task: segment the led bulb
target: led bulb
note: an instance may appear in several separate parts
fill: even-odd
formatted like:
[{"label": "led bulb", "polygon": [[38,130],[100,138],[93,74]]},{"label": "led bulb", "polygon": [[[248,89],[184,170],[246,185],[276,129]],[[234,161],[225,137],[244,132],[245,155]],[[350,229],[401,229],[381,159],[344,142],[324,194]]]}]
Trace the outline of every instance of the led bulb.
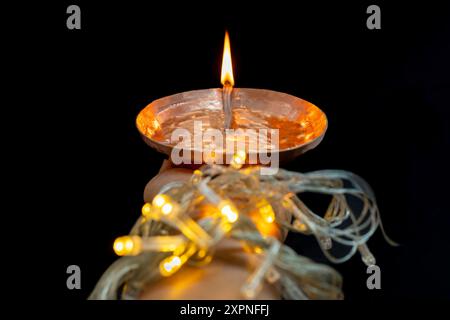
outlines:
[{"label": "led bulb", "polygon": [[161,275],[164,276],[169,276],[178,271],[182,264],[183,264],[182,260],[179,256],[173,255],[161,261],[159,266]]},{"label": "led bulb", "polygon": [[195,185],[199,183],[201,180],[203,175],[202,171],[201,171],[197,169],[193,171],[193,174],[191,178],[191,182]]},{"label": "led bulb", "polygon": [[165,204],[169,202],[169,198],[167,195],[161,194],[157,194],[153,199],[152,204],[157,208],[162,208]]},{"label": "led bulb", "polygon": [[259,208],[259,212],[261,216],[266,223],[273,223],[275,220],[275,213],[272,207],[268,201],[264,199],[262,202],[262,204]]},{"label": "led bulb", "polygon": [[141,252],[142,246],[142,241],[140,237],[138,236],[123,236],[118,238],[117,238],[114,243],[113,248],[116,254],[120,256],[131,255],[137,255]]},{"label": "led bulb", "polygon": [[145,218],[150,218],[151,216],[152,211],[152,207],[150,203],[145,203],[141,210],[142,214]]},{"label": "led bulb", "polygon": [[204,258],[206,256],[207,252],[205,249],[202,249],[197,252],[197,257],[200,258]]},{"label": "led bulb", "polygon": [[241,150],[239,150],[233,155],[231,163],[230,163],[233,168],[236,169],[240,169],[243,165],[244,164],[246,159],[246,155],[245,151]]},{"label": "led bulb", "polygon": [[169,276],[178,271],[183,264],[196,252],[196,246],[194,245],[190,245],[183,254],[179,255],[175,254],[162,260],[159,265],[160,272],[162,276]]},{"label": "led bulb", "polygon": [[168,195],[162,194],[158,194],[153,198],[152,205],[157,209],[154,215],[155,215],[156,219],[159,219],[161,215],[167,216],[174,213],[174,212],[178,212],[178,207],[177,203],[172,200]]},{"label": "led bulb", "polygon": [[261,247],[257,246],[253,248],[254,253],[258,254],[262,254],[263,253],[263,249]]},{"label": "led bulb", "polygon": [[238,213],[236,209],[232,204],[228,202],[224,202],[223,204],[219,206],[222,216],[226,217],[228,221],[228,222],[232,223],[236,221],[238,218]]},{"label": "led bulb", "polygon": [[166,215],[170,214],[173,210],[173,205],[171,203],[167,203],[162,206],[161,211],[164,215]]}]

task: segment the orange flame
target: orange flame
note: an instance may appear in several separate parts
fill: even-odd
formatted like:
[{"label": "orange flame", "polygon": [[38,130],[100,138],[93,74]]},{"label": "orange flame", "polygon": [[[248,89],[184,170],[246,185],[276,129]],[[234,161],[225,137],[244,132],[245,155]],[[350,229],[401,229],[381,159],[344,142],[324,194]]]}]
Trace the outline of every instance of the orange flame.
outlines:
[{"label": "orange flame", "polygon": [[234,81],[232,63],[230,46],[230,42],[228,32],[226,32],[225,35],[224,46],[222,63],[221,78],[221,82],[223,86],[227,85],[234,86]]}]

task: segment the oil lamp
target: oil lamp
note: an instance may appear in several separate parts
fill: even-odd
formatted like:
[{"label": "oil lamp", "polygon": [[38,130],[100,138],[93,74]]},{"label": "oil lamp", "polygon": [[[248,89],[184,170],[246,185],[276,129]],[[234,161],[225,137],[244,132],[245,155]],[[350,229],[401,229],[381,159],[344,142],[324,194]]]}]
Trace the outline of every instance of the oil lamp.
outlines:
[{"label": "oil lamp", "polygon": [[[201,122],[200,135],[212,129],[225,133],[231,129],[238,130],[277,130],[277,143],[273,144],[273,137],[266,137],[271,146],[267,148],[272,153],[277,154],[280,162],[286,162],[315,147],[321,142],[327,128],[327,119],[323,111],[313,104],[297,97],[284,93],[265,89],[235,88],[234,81],[229,36],[226,32],[224,44],[221,78],[222,88],[204,89],[184,92],[161,98],[150,103],[139,114],[136,121],[137,128],[145,142],[153,148],[162,153],[170,156],[176,144],[171,138],[175,130],[182,128],[191,133],[194,141],[184,145],[185,151],[190,152],[192,159],[201,159],[197,164],[205,163],[208,158],[205,151],[207,147],[212,148],[217,159],[231,159],[236,149],[225,148],[224,144],[230,140],[239,140],[243,137],[239,134],[230,137],[225,134],[225,143],[218,143],[203,136],[200,144],[194,143],[200,132],[195,132],[197,122]],[[247,161],[255,158],[257,163],[261,163],[261,140],[252,148],[251,140],[255,138],[251,136],[246,138],[245,149]]]}]

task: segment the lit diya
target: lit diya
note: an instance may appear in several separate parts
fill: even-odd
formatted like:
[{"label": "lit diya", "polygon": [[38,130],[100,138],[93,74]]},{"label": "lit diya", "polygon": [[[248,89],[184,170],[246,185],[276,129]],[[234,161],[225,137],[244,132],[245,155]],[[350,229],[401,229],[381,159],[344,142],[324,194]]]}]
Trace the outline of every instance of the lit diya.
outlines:
[{"label": "lit diya", "polygon": [[[176,94],[153,101],[140,112],[136,120],[137,128],[146,143],[160,152],[171,156],[176,148],[192,154],[196,164],[208,162],[212,158],[216,160],[229,159],[236,151],[236,144],[240,144],[239,150],[245,150],[248,159],[255,161],[250,163],[263,163],[261,160],[263,152],[272,154],[276,153],[281,162],[288,161],[317,146],[321,141],[327,128],[327,119],[323,111],[313,104],[297,97],[284,93],[264,89],[234,88],[234,81],[229,38],[226,32],[224,46],[221,77],[222,88],[196,90]],[[175,134],[182,128],[182,139]],[[217,131],[224,135],[216,135]]]}]

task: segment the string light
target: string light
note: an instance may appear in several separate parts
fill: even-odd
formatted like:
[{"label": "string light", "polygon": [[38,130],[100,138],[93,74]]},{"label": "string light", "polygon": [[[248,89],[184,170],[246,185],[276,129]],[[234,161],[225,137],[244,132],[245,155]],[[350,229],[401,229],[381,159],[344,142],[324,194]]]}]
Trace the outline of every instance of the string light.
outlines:
[{"label": "string light", "polygon": [[159,267],[160,272],[162,276],[169,276],[178,271],[181,267],[196,251],[196,250],[195,246],[190,246],[181,256],[175,255],[166,258],[160,262]]},{"label": "string light", "polygon": [[236,209],[231,202],[224,200],[226,201],[222,201],[219,205],[219,209],[223,217],[224,216],[227,220],[228,222],[232,223],[236,222],[239,216],[237,211]]},{"label": "string light", "polygon": [[208,247],[212,239],[204,229],[198,225],[198,223],[191,218],[186,214],[183,213],[179,214],[172,214],[173,211],[180,211],[179,204],[174,201],[167,195],[160,195],[155,196],[153,200],[154,206],[159,206],[162,213],[162,215],[157,217],[156,220],[160,220],[177,229],[187,238],[201,248]]},{"label": "string light", "polygon": [[145,203],[142,208],[141,211],[142,215],[146,218],[151,218],[152,214],[152,205],[149,203]]},{"label": "string light", "polygon": [[[210,263],[221,240],[228,237],[241,241],[248,248],[247,252],[264,258],[244,284],[241,291],[245,298],[255,298],[265,281],[276,286],[284,299],[342,299],[342,280],[339,274],[329,266],[319,264],[299,255],[293,250],[272,237],[273,231],[279,228],[313,235],[318,241],[326,257],[336,263],[347,261],[358,250],[365,264],[371,265],[376,262],[366,243],[381,223],[375,198],[369,186],[360,178],[348,172],[335,170],[318,171],[304,174],[280,169],[275,176],[262,176],[256,166],[240,169],[245,162],[246,153],[236,152],[230,167],[211,165],[195,170],[189,182],[164,186],[164,193],[156,195],[151,203],[145,203],[142,208],[142,216],[129,235],[117,238],[112,246],[117,255],[131,257],[111,266],[100,280],[90,297],[94,299],[113,299],[128,279],[132,279],[134,274],[145,275],[147,280],[134,282],[143,285],[158,278],[146,268],[155,261],[159,266],[159,275],[165,277],[172,275],[189,261],[197,266]],[[332,195],[332,201],[323,217],[310,210],[300,199],[301,192],[312,192]],[[334,242],[350,248],[347,253],[340,256],[329,250]],[[360,200],[363,205],[352,209],[346,200],[346,194]],[[277,220],[284,216],[293,216],[292,222]],[[209,208],[198,215],[199,208]],[[396,244],[385,236],[390,245]],[[138,268],[137,273],[130,273]]]},{"label": "string light", "polygon": [[275,220],[275,213],[270,203],[264,198],[258,202],[257,206],[259,210],[259,213],[264,221],[267,223],[273,223]]},{"label": "string light", "polygon": [[139,254],[144,251],[165,252],[171,252],[180,249],[184,248],[187,242],[186,238],[182,236],[155,236],[146,238],[142,238],[138,236],[123,236],[116,239],[113,245],[113,248],[116,254],[120,256],[129,255],[135,255]]},{"label": "string light", "polygon": [[161,208],[162,213],[165,215],[166,215],[170,214],[173,210],[173,205],[171,203],[168,203],[164,204]]},{"label": "string light", "polygon": [[231,161],[230,164],[234,169],[239,169],[245,164],[246,156],[246,152],[242,150],[238,150],[233,156]]},{"label": "string light", "polygon": [[[152,203],[155,208],[159,209],[159,212],[163,213],[162,214],[162,216],[175,215],[179,212],[179,208],[178,204],[171,199],[171,197],[165,194],[158,194],[153,198]],[[156,218],[155,216],[155,219],[160,219],[163,217],[159,216]]]},{"label": "string light", "polygon": [[180,268],[182,263],[180,257],[178,256],[171,256],[161,261],[160,266],[160,271],[161,275],[166,276],[170,276]]},{"label": "string light", "polygon": [[191,183],[193,183],[195,185],[199,183],[201,181],[203,174],[204,173],[200,172],[202,171],[197,169],[193,171],[193,174],[191,178]]},{"label": "string light", "polygon": [[157,208],[161,208],[166,204],[170,202],[170,200],[168,196],[163,194],[157,194],[153,199],[152,204]]},{"label": "string light", "polygon": [[113,245],[113,248],[116,254],[120,256],[129,255],[136,255],[140,253],[141,252],[142,244],[141,238],[138,236],[123,236],[116,239]]}]

